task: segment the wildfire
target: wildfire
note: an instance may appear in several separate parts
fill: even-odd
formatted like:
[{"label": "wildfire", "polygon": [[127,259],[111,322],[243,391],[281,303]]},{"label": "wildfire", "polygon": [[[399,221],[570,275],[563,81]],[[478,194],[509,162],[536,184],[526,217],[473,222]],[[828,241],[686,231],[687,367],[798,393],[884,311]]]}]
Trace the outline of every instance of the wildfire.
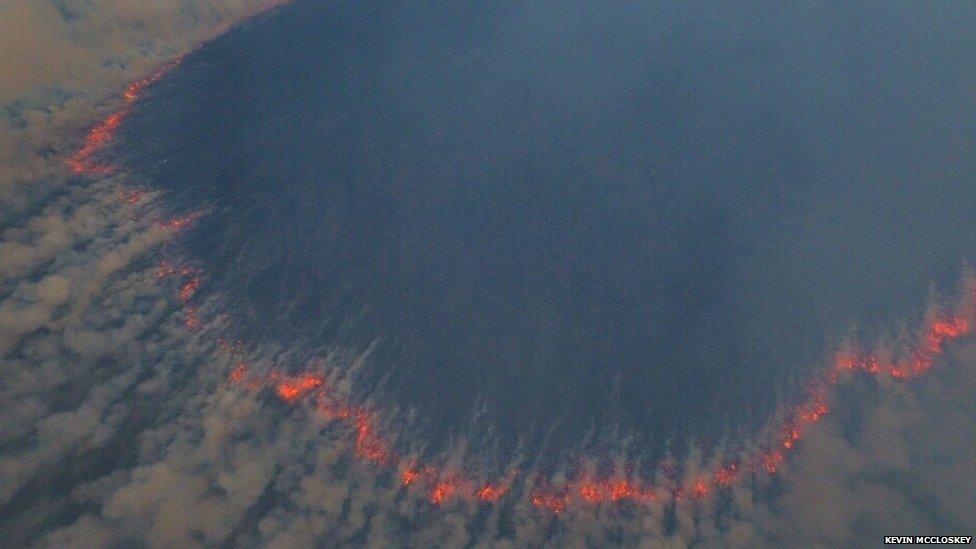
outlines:
[{"label": "wildfire", "polygon": [[129,190],[123,189],[118,192],[118,196],[121,201],[125,203],[130,205],[134,205],[141,201],[145,196],[145,191],[137,190]]},{"label": "wildfire", "polygon": [[767,473],[771,475],[776,473],[779,467],[784,462],[785,458],[782,452],[778,450],[774,450],[761,456],[762,466]]},{"label": "wildfire", "polygon": [[533,494],[531,501],[534,506],[548,510],[555,514],[559,514],[565,511],[569,503],[569,497],[565,494],[543,493]]},{"label": "wildfire", "polygon": [[315,389],[323,385],[324,379],[320,376],[313,374],[306,374],[296,378],[288,379],[279,383],[275,390],[276,394],[284,401],[288,403],[293,402],[300,397],[308,394]]},{"label": "wildfire", "polygon": [[[929,367],[936,356],[944,353],[944,344],[969,334],[971,324],[962,317],[949,317],[929,323],[918,346],[903,353],[907,358],[901,363],[883,361],[877,354],[860,352],[838,357],[824,376],[810,384],[805,398],[786,415],[773,446],[743,460],[747,470],[773,475],[777,473],[791,451],[795,450],[811,425],[818,423],[830,412],[829,389],[840,381],[839,373],[887,374],[898,379],[919,375],[928,369],[918,368],[919,363]],[[247,379],[248,366],[241,362],[229,375],[230,382],[255,391],[270,385],[283,403],[294,404],[307,396],[316,395],[318,411],[330,420],[348,422],[355,434],[354,454],[368,463],[396,467],[400,460],[380,433],[376,416],[363,408],[346,404],[336,397],[337,391],[320,375],[312,373],[289,377],[273,371],[262,379]],[[649,484],[620,477],[601,479],[584,476],[577,479],[536,489],[529,498],[533,505],[554,514],[562,513],[575,502],[596,505],[621,502],[646,503],[655,499],[656,493]],[[407,489],[422,488],[433,505],[442,505],[451,500],[491,503],[499,501],[509,493],[508,483],[479,481],[458,472],[446,475],[431,465],[422,466],[414,462],[400,473],[400,484]],[[673,501],[680,501],[685,493],[695,500],[707,499],[718,490],[727,489],[740,479],[743,463],[733,461],[717,466],[711,474],[701,475],[687,485],[671,484],[663,490],[670,493]],[[164,273],[174,272],[174,267],[166,266]]]},{"label": "wildfire", "polygon": [[393,453],[389,450],[387,442],[378,434],[374,426],[372,417],[365,411],[359,410],[356,415],[355,425],[357,434],[355,447],[357,455],[369,461],[379,463],[386,463],[394,461]]},{"label": "wildfire", "polygon": [[435,504],[440,505],[448,498],[454,494],[455,490],[454,484],[448,481],[444,481],[437,484],[430,494],[430,501]]},{"label": "wildfire", "polygon": [[412,485],[417,481],[419,477],[419,473],[415,470],[410,467],[403,472],[402,477],[402,485],[406,487]]},{"label": "wildfire", "polygon": [[183,284],[180,289],[180,300],[185,303],[189,301],[201,286],[203,280],[195,277]]},{"label": "wildfire", "polygon": [[196,330],[200,328],[202,324],[197,314],[197,307],[187,307],[184,312],[184,324],[188,329],[192,330]]},{"label": "wildfire", "polygon": [[161,222],[160,227],[167,230],[174,230],[178,231],[186,228],[190,226],[195,217],[194,215],[187,215],[181,217],[169,219]]},{"label": "wildfire", "polygon": [[[917,345],[890,356],[858,349],[838,355],[824,374],[812,382],[802,400],[788,412],[763,449],[736,462],[728,462],[684,485],[671,483],[658,488],[677,502],[687,492],[696,500],[707,498],[720,489],[726,489],[741,479],[743,471],[775,475],[791,452],[796,450],[810,428],[830,413],[830,390],[846,375],[861,374],[905,380],[921,376],[931,369],[947,344],[971,334],[971,321],[962,316],[944,315],[926,323]],[[397,467],[401,461],[379,427],[382,423],[375,412],[345,401],[323,375],[311,372],[288,376],[278,371],[255,376],[246,362],[239,362],[228,374],[228,382],[252,392],[268,389],[283,403],[295,406],[309,398],[315,399],[313,409],[329,420],[344,423],[354,437],[354,453],[358,458],[375,465]],[[649,483],[618,477],[599,479],[584,475],[577,479],[536,488],[529,498],[534,506],[559,515],[575,502],[595,505],[624,502],[642,503],[654,500],[657,494]],[[431,504],[442,505],[452,499],[474,502],[496,502],[509,494],[510,480],[490,482],[468,476],[462,471],[446,473],[433,466],[413,462],[401,472],[400,482],[404,489],[425,491]],[[179,57],[146,77],[131,83],[122,94],[122,106],[89,129],[83,144],[64,164],[75,174],[100,175],[118,172],[117,166],[96,163],[97,152],[114,138],[135,104],[144,97],[146,90],[181,64],[184,57]],[[157,278],[182,277],[177,297],[184,308],[183,322],[189,329],[198,330],[202,324],[191,302],[203,283],[201,273],[189,267],[178,267],[163,260],[157,272]],[[192,214],[159,222],[164,230],[180,231],[190,226],[196,216]],[[123,191],[118,195],[123,202],[134,205],[144,197],[145,191]],[[230,353],[238,353],[243,344],[219,339],[219,348]],[[288,0],[278,0],[267,5],[265,9],[283,4]],[[976,304],[975,288],[971,299]]]},{"label": "wildfire", "polygon": [[731,463],[721,467],[716,470],[713,476],[714,483],[719,486],[729,486],[734,483],[738,476],[738,467],[736,463]]},{"label": "wildfire", "polygon": [[[147,90],[181,65],[185,59],[185,53],[167,62],[144,78],[131,82],[124,90],[121,97],[122,101],[121,107],[90,128],[81,147],[65,161],[66,167],[73,173],[80,175],[107,175],[119,171],[117,166],[96,163],[95,156],[102,147],[115,138],[121,125],[131,114],[133,107],[144,97]],[[244,14],[241,20],[247,20],[267,11],[290,2],[292,0],[272,0],[262,6],[254,8]],[[223,25],[216,28],[197,45],[199,47],[226,31],[228,27]],[[133,203],[138,202],[140,195]]]},{"label": "wildfire", "polygon": [[505,485],[494,485],[486,484],[477,491],[476,495],[480,500],[488,502],[493,502],[497,501],[507,493],[508,489]]},{"label": "wildfire", "polygon": [[246,376],[248,371],[248,367],[246,363],[239,363],[231,373],[229,377],[229,381],[233,384],[238,384],[242,383]]}]

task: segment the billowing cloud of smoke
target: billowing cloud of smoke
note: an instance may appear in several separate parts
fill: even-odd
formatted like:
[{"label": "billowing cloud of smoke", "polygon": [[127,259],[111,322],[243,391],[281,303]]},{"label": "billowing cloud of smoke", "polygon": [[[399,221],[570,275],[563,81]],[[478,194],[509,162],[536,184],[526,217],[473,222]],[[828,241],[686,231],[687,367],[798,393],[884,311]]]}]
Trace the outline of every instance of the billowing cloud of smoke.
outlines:
[{"label": "billowing cloud of smoke", "polygon": [[230,23],[254,9],[273,3],[267,0],[219,0],[143,2],[129,2],[122,0],[98,0],[82,2],[67,0],[6,0],[0,4],[0,60],[0,104],[3,108],[3,122],[0,131],[0,221],[33,204],[34,200],[52,191],[59,184],[41,179],[56,176],[61,166],[58,157],[70,148],[71,142],[62,140],[60,136],[73,136],[92,121],[106,97],[116,92],[135,75],[146,73],[150,67],[191,47],[218,26]]},{"label": "billowing cloud of smoke", "polygon": [[976,458],[971,451],[976,429],[976,345],[952,345],[929,376],[908,382],[857,379],[842,386],[837,408],[808,432],[801,445],[772,480],[736,484],[717,498],[672,502],[667,498],[645,505],[572,506],[557,516],[530,503],[529,490],[495,505],[456,500],[436,507],[426,495],[403,488],[398,473],[354,458],[355,437],[306,406],[290,406],[223,381],[237,359],[218,350],[211,325],[190,331],[166,284],[160,284],[155,252],[173,233],[147,216],[155,197],[146,197],[137,214],[119,196],[118,178],[69,178],[62,161],[100,111],[100,100],[162,59],[195,43],[218,21],[239,16],[260,2],[33,2],[13,0],[0,3],[1,74],[20,74],[0,84],[6,126],[0,137],[0,510],[0,529],[11,542],[83,546],[147,544],[151,546],[243,545],[306,546],[315,544],[483,546],[716,545],[846,545],[878,542],[879,536],[905,533],[972,534],[976,492]]}]

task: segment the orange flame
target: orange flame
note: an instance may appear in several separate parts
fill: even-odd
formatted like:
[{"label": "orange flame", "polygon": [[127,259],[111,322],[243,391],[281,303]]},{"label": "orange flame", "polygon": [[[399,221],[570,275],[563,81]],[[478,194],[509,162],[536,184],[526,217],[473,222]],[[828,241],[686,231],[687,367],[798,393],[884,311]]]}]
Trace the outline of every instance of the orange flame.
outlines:
[{"label": "orange flame", "polygon": [[488,502],[493,502],[497,501],[506,494],[508,490],[507,486],[501,485],[494,485],[486,484],[477,491],[476,495],[480,500]]},{"label": "orange flame", "polygon": [[324,379],[320,376],[313,374],[306,374],[301,376],[283,381],[278,384],[276,388],[276,394],[285,402],[290,403],[323,385]]},{"label": "orange flame", "polygon": [[[817,423],[830,412],[828,389],[839,382],[841,375],[860,373],[877,376],[883,373],[900,380],[917,377],[929,371],[948,343],[971,334],[971,322],[962,316],[946,316],[928,323],[918,345],[901,353],[901,362],[885,362],[875,353],[858,351],[838,356],[821,378],[815,379],[803,400],[788,413],[770,447],[743,459],[742,468],[776,475],[789,452],[795,450],[810,426]],[[311,372],[289,378],[276,371],[261,377],[249,377],[248,364],[237,363],[227,380],[252,392],[271,386],[282,403],[294,404],[313,394],[317,396],[317,410],[330,420],[347,422],[355,434],[355,455],[370,463],[395,467],[400,461],[376,426],[381,423],[372,412],[341,402],[323,376]],[[536,489],[529,498],[534,506],[560,515],[575,500],[591,504],[652,501],[656,496],[649,484],[621,479],[594,479],[584,477],[557,485]],[[130,84],[123,93],[123,107],[90,129],[83,146],[65,162],[72,172],[82,174],[106,174],[116,172],[116,167],[98,165],[93,160],[95,153],[106,143],[114,138],[121,124],[148,87],[162,78],[183,60],[178,58],[147,77]],[[445,478],[434,466],[413,464],[401,473],[401,482],[404,487],[424,486],[432,503],[439,505],[454,497],[494,503],[509,493],[508,484],[477,481],[458,473]],[[201,286],[202,280],[194,269],[187,267],[177,268],[163,260],[157,273],[159,279],[177,275],[190,278],[180,286],[179,299],[184,305],[184,324],[192,330],[201,326],[196,307],[189,307],[189,302]],[[728,461],[708,475],[695,480],[688,489],[695,500],[707,498],[717,489],[731,487],[740,477],[740,464]],[[196,216],[189,215],[160,222],[160,227],[169,230],[183,230],[191,224]],[[135,191],[119,196],[125,202],[136,205],[145,193]],[[232,346],[221,338],[217,344],[225,351],[237,353],[242,345],[239,341]],[[671,499],[678,501],[687,487],[670,485]],[[269,6],[284,4],[288,0],[279,0]],[[975,284],[972,299],[976,302]]]}]

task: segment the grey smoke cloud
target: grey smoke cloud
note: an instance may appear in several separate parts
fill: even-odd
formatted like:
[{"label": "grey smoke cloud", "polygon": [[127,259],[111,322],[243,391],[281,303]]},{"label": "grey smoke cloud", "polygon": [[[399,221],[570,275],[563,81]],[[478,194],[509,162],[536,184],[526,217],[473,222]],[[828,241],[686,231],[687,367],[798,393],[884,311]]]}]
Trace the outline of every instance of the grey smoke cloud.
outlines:
[{"label": "grey smoke cloud", "polygon": [[77,141],[78,135],[104,110],[106,99],[113,96],[136,75],[143,75],[162,60],[191,48],[219,25],[230,23],[252,10],[271,3],[265,0],[205,0],[189,2],[170,0],[148,2],[119,0],[4,0],[0,5],[0,96],[4,113],[0,133],[0,222],[15,212],[30,207],[43,196],[62,186],[53,180],[63,176],[62,158]]},{"label": "grey smoke cloud", "polygon": [[533,506],[526,497],[484,508],[458,501],[434,508],[420,495],[402,489],[389,471],[352,459],[350,434],[304,408],[287,410],[221,382],[233,363],[215,348],[210,327],[187,332],[166,285],[158,282],[153,253],[171,234],[146,218],[138,219],[117,198],[119,180],[79,181],[66,175],[62,158],[78,141],[80,130],[111,106],[110,95],[166,57],[190,47],[216,25],[240,17],[260,1],[139,2],[96,0],[86,2],[1,0],[0,9],[0,103],[5,114],[0,137],[0,527],[10,543],[86,547],[143,544],[156,548],[221,545],[292,547],[316,545],[517,547],[526,545],[579,546],[841,546],[877,543],[882,535],[910,533],[971,534],[976,525],[976,457],[971,450],[976,431],[976,345],[954,346],[929,377],[903,384],[881,379],[848,390],[855,405],[844,405],[812,429],[771,486],[740,484],[721,501],[684,502],[671,511],[663,501],[639,508],[572,507],[558,518]]}]

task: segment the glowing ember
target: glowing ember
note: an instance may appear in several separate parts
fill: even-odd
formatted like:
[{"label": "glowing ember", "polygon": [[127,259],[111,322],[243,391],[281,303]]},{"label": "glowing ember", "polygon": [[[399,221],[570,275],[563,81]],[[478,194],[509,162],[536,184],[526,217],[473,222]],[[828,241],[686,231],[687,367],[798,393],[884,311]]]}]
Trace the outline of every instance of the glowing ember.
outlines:
[{"label": "glowing ember", "polygon": [[180,300],[183,302],[188,302],[193,296],[202,284],[202,280],[199,278],[194,278],[182,285],[180,292]]},{"label": "glowing ember", "polygon": [[477,491],[476,495],[481,501],[492,502],[497,501],[508,492],[507,486],[500,486],[502,485],[495,486],[488,484],[486,484]]},{"label": "glowing ember", "polygon": [[145,192],[137,190],[120,190],[118,194],[120,200],[130,205],[134,205],[138,203],[145,196]]},{"label": "glowing ember", "polygon": [[450,482],[440,482],[431,492],[430,497],[430,501],[435,504],[441,504],[448,498],[454,494],[455,488],[454,484]]},{"label": "glowing ember", "polygon": [[181,230],[190,226],[194,218],[192,215],[185,216],[164,221],[159,224],[161,228],[169,230]]},{"label": "glowing ember", "polygon": [[408,469],[403,472],[402,477],[402,486],[409,486],[418,480],[419,474],[416,470],[412,469]]},{"label": "glowing ember", "polygon": [[729,486],[734,483],[738,476],[738,466],[734,463],[727,464],[729,465],[721,467],[714,472],[713,479],[714,483],[719,486]]},{"label": "glowing ember", "polygon": [[312,374],[306,374],[297,378],[290,379],[279,383],[276,388],[276,394],[283,400],[290,403],[323,385],[324,379],[320,376]]},{"label": "glowing ember", "polygon": [[536,506],[550,511],[555,514],[561,513],[565,510],[569,503],[569,498],[565,495],[560,495],[548,493],[538,493],[532,496],[532,504]]},{"label": "glowing ember", "polygon": [[197,315],[197,308],[192,307],[186,309],[184,313],[184,325],[191,330],[195,330],[201,328],[201,322]]},{"label": "glowing ember", "polygon": [[377,433],[374,427],[372,418],[365,411],[359,411],[356,416],[356,428],[357,432],[356,445],[356,454],[372,462],[383,463],[391,462],[393,458],[391,451],[387,448],[387,444]]},{"label": "glowing ember", "polygon": [[778,450],[776,450],[769,453],[762,455],[762,467],[767,473],[771,475],[776,473],[780,465],[784,460],[784,454]]},{"label": "glowing ember", "polygon": [[705,481],[696,481],[692,489],[692,497],[695,499],[701,499],[706,497],[710,492],[709,486],[707,485]]},{"label": "glowing ember", "polygon": [[230,382],[234,384],[240,384],[244,379],[247,374],[248,368],[247,364],[241,362],[232,372],[229,377]]}]

